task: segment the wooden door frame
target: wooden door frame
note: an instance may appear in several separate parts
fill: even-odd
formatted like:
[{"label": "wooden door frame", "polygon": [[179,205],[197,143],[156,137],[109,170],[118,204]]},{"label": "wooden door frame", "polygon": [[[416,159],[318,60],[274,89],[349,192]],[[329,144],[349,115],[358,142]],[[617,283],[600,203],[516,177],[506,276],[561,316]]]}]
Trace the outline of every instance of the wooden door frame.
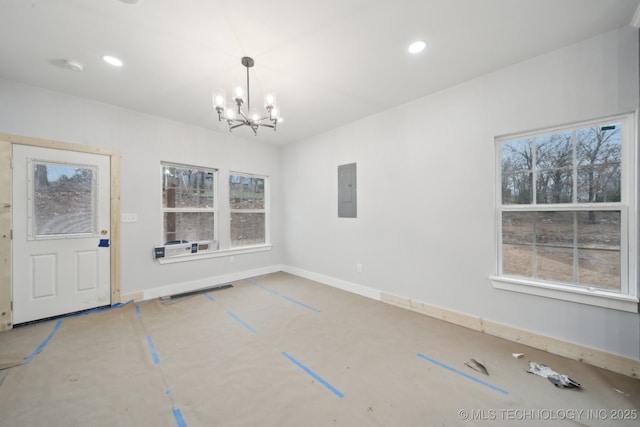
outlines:
[{"label": "wooden door frame", "polygon": [[111,184],[110,207],[111,238],[110,243],[110,288],[112,305],[120,302],[120,171],[120,163],[121,155],[119,151],[57,141],[0,133],[0,191],[0,254],[0,331],[12,329],[12,247],[11,243],[12,233],[12,172],[11,161],[13,144],[25,145],[109,156],[110,162],[110,176]]}]

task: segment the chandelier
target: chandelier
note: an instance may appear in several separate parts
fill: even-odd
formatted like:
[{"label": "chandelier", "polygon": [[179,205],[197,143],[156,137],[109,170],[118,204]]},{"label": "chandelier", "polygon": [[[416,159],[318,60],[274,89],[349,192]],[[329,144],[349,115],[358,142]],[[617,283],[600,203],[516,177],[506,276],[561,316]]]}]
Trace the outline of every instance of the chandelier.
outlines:
[{"label": "chandelier", "polygon": [[[224,91],[218,90],[214,90],[213,95],[213,106],[218,114],[219,121],[225,120],[228,124],[230,133],[233,129],[243,126],[249,126],[256,136],[258,127],[265,127],[272,128],[275,132],[277,124],[282,121],[279,110],[276,105],[276,100],[275,95],[269,93],[264,96],[264,103],[265,113],[251,107],[249,79],[249,69],[254,66],[254,60],[248,56],[241,59],[241,64],[246,67],[246,100],[244,95],[244,89],[240,86],[236,86],[232,93],[233,101],[227,105]],[[246,101],[246,112],[242,107]]]}]

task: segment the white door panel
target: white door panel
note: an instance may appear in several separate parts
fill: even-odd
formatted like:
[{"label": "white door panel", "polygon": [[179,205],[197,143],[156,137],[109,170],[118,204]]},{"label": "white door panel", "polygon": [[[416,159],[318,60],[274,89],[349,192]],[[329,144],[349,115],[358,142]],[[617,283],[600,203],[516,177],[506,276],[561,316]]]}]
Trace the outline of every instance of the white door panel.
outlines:
[{"label": "white door panel", "polygon": [[110,156],[20,145],[13,145],[13,152],[13,323],[16,324],[110,304],[110,252],[108,243],[110,238]]}]

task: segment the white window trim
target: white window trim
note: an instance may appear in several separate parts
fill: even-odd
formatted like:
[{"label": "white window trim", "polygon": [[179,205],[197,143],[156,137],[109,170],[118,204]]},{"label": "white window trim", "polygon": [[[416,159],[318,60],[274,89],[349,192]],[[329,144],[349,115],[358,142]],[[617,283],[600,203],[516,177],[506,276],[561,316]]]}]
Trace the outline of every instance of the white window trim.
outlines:
[{"label": "white window trim", "polygon": [[490,279],[493,288],[521,293],[562,300],[634,313],[638,313],[638,307],[639,301],[637,297],[593,288],[582,288],[542,282],[507,276],[491,276]]},{"label": "white window trim", "polygon": [[[160,164],[161,175],[165,166],[167,167],[188,168],[212,172],[214,181],[213,188],[213,207],[209,209],[207,208],[165,208],[162,204],[162,195],[160,202],[160,210],[163,217],[165,213],[174,212],[211,212],[214,216],[214,233],[213,240],[218,242],[219,228],[219,201],[217,200],[219,197],[218,183],[219,175],[219,171],[217,168],[171,162],[161,161]],[[165,242],[165,236],[164,223],[163,223],[160,237],[163,245]]]},{"label": "white window trim", "polygon": [[[214,168],[183,164],[179,164],[168,162],[160,162],[164,165],[183,167],[199,168],[214,171],[214,197],[215,221],[217,225],[215,232],[215,238],[224,249],[205,251],[193,254],[190,253],[168,258],[157,258],[159,264],[170,264],[207,259],[228,257],[245,254],[258,253],[272,250],[273,246],[270,239],[270,180],[268,176],[236,172],[232,171],[228,172],[226,181],[227,187],[225,192],[218,186],[219,180],[219,169]],[[229,225],[227,220],[226,228],[219,221],[220,216],[227,216],[230,220],[230,212],[265,212],[265,243],[261,244],[230,247]],[[232,210],[229,205],[228,190],[228,183],[230,175],[237,175],[261,178],[265,179],[265,209],[239,210]],[[164,213],[168,208],[162,208]],[[222,229],[222,236],[218,235]]]},{"label": "white window trim", "polygon": [[247,246],[231,249],[216,250],[200,252],[195,254],[188,254],[170,258],[159,258],[157,261],[161,264],[168,264],[213,258],[228,257],[243,254],[247,254],[268,251],[272,250],[272,245],[270,244]]},{"label": "white window trim", "polygon": [[[496,258],[495,267],[498,274],[488,277],[493,288],[527,294],[636,313],[640,312],[638,274],[638,203],[636,182],[639,174],[637,154],[635,150],[638,136],[636,128],[638,116],[637,112],[576,123],[566,126],[525,133],[500,136],[495,138],[496,183],[495,192],[496,207],[495,222],[496,236],[494,253]],[[616,204],[544,205],[535,205],[534,210],[541,210],[621,210],[621,292],[540,281],[528,278],[500,275],[502,269],[501,247],[502,243],[502,225],[500,220],[502,211],[531,210],[530,206],[509,205],[506,209],[502,204],[501,195],[501,167],[500,144],[509,140],[535,136],[592,125],[597,123],[619,121],[623,123],[622,156],[622,203]]]},{"label": "white window trim", "polygon": [[[229,203],[229,213],[228,224],[230,228],[231,213],[265,213],[265,243],[258,245],[252,245],[232,246],[231,240],[231,236],[229,236],[229,251],[247,249],[253,247],[261,247],[266,246],[271,247],[270,230],[270,176],[233,171],[229,171],[228,177],[235,176],[240,176],[254,178],[259,178],[264,180],[264,202],[265,204],[264,209],[232,209],[230,206],[229,195],[227,198],[227,203]],[[229,179],[226,180],[227,186],[229,186]],[[226,189],[230,192],[229,188]]]}]

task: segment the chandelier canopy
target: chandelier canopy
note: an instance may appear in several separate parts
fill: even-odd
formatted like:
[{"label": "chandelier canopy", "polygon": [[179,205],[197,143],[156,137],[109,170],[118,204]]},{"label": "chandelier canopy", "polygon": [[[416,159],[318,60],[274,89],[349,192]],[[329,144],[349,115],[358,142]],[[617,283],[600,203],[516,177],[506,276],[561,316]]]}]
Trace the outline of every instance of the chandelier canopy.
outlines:
[{"label": "chandelier canopy", "polygon": [[[249,69],[254,66],[254,60],[249,57],[243,57],[240,62],[246,69],[246,99],[244,89],[239,85],[234,88],[232,94],[232,100],[227,106],[225,92],[221,90],[214,90],[213,95],[213,106],[218,114],[219,121],[225,120],[228,124],[230,133],[233,129],[243,126],[249,126],[256,136],[258,127],[265,127],[272,128],[275,132],[277,124],[282,121],[279,109],[276,105],[276,98],[274,94],[270,93],[265,94],[264,99],[264,106],[266,113],[258,110],[251,107],[250,89],[249,80]],[[246,111],[242,107],[246,100]]]}]

